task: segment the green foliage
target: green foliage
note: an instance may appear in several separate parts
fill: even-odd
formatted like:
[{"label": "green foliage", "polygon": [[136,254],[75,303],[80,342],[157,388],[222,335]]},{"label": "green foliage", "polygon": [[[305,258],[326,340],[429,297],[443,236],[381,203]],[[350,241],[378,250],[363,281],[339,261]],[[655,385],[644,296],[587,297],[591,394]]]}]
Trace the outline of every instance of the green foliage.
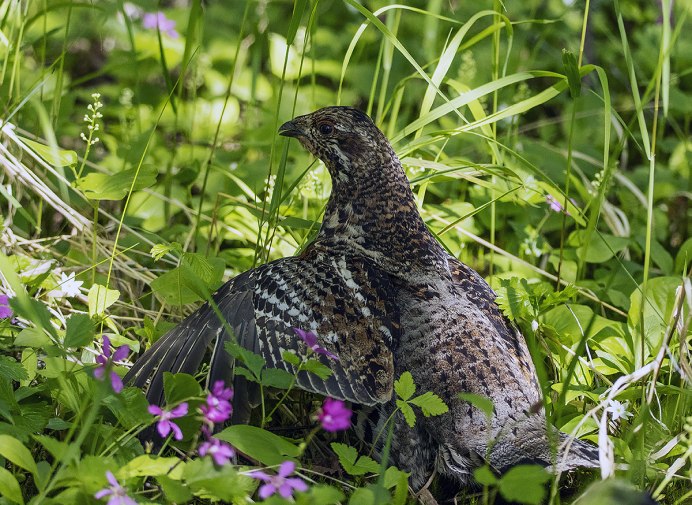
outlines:
[{"label": "green foliage", "polygon": [[[340,442],[324,445],[323,433],[295,428],[314,426],[317,401],[294,388],[300,371],[326,381],[332,371],[313,355],[284,352],[285,370],[267,368],[263,357],[230,344],[237,374],[250,382],[251,426],[232,426],[217,434],[240,450],[239,463],[219,466],[195,453],[200,435],[198,406],[206,401],[198,376],[165,375],[166,408],[187,401],[191,412],[179,422],[187,438],[149,454],[136,437],[154,422],[142,392],[128,387],[116,395],[109,382],[93,378],[105,333],[115,346],[147,347],[230,277],[257,265],[302,251],[318,230],[330,184],[328,172],[302,150],[276,137],[276,127],[288,118],[334,103],[358,106],[372,114],[402,159],[425,222],[451,252],[490,280],[502,311],[526,336],[545,396],[546,409],[556,426],[594,439],[603,419],[617,460],[628,462],[630,470],[616,470],[617,478],[593,485],[576,503],[642,499],[638,489],[649,489],[660,503],[684,503],[689,496],[690,441],[689,348],[691,344],[690,131],[692,112],[689,6],[684,2],[590,2],[587,17],[584,2],[415,2],[333,0],[282,2],[65,2],[50,0],[39,2],[4,2],[0,8],[0,161],[4,169],[0,189],[0,294],[9,294],[12,317],[0,321],[0,501],[15,503],[85,503],[107,485],[106,470],[139,502],[249,502],[258,487],[245,464],[275,465],[294,459],[315,482],[295,503],[406,503],[408,475]],[[555,481],[547,496],[548,473],[523,465],[500,476],[483,466],[473,474],[485,491],[467,502],[490,504],[496,496],[522,503],[567,503]],[[387,437],[396,415],[414,427],[418,416],[444,415],[448,408],[431,390],[417,396],[413,377],[405,372],[396,380],[394,411],[379,437]],[[493,406],[488,399],[460,391],[459,398],[490,417]],[[615,383],[625,415],[616,419],[605,400]],[[144,19],[158,10],[174,27],[149,28]],[[323,472],[337,455],[345,474],[340,482]],[[120,363],[111,363],[107,375],[125,373]],[[586,487],[590,476],[578,476],[574,487]]]}]

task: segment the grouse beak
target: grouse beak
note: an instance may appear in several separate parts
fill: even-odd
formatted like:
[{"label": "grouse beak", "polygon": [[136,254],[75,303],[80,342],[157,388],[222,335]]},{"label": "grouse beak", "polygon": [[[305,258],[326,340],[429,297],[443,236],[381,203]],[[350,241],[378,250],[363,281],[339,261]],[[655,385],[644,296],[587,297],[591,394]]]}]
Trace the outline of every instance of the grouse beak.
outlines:
[{"label": "grouse beak", "polygon": [[295,138],[303,136],[304,134],[301,129],[297,126],[295,122],[289,121],[282,125],[279,129],[279,135],[287,137],[293,137]]}]

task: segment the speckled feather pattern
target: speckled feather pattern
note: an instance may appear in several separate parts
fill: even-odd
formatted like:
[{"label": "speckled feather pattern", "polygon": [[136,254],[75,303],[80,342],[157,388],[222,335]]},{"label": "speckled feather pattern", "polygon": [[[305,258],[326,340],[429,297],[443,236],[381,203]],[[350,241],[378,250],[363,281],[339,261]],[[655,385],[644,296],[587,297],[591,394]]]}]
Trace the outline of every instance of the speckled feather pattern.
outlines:
[{"label": "speckled feather pattern", "polygon": [[[321,345],[339,356],[338,362],[321,357],[334,373],[326,382],[304,374],[298,380],[301,388],[364,405],[359,415],[358,432],[366,439],[372,439],[395,407],[392,395],[393,379],[410,370],[419,392],[433,391],[451,408],[445,415],[420,419],[413,430],[398,415],[390,454],[397,466],[412,473],[411,486],[420,489],[434,469],[466,484],[473,469],[487,461],[499,472],[523,461],[548,465],[560,459],[550,448],[563,444],[565,436],[546,424],[538,381],[524,338],[503,317],[494,301],[496,295],[477,273],[448,254],[428,230],[419,213],[406,176],[388,140],[364,113],[349,107],[329,107],[291,121],[282,127],[283,134],[297,138],[305,148],[324,162],[334,183],[319,235],[300,256],[275,261],[239,276],[243,282],[229,281],[214,297],[241,344],[262,354],[270,365],[292,370],[281,358],[282,351],[304,352],[303,344],[292,331],[294,327],[315,331]],[[150,393],[164,371],[194,371],[199,365],[203,351],[223,331],[216,317],[205,305],[146,353],[127,376],[142,386],[152,373]],[[595,465],[597,451],[587,444],[575,441],[565,462],[556,466],[561,469]],[[492,419],[457,396],[462,391],[489,397],[494,403]],[[230,372],[229,363],[222,371],[212,365],[212,376]],[[197,348],[192,359],[167,357],[191,354]]]}]

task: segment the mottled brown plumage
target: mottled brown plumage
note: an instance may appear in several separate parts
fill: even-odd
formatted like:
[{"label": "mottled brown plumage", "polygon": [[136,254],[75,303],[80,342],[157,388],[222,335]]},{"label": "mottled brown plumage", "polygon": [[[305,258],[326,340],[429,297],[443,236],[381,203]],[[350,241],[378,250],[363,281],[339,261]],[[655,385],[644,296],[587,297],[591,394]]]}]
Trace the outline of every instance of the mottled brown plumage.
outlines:
[{"label": "mottled brown plumage", "polygon": [[[301,350],[302,342],[293,334],[292,327],[314,330],[321,345],[339,356],[339,361],[323,360],[335,373],[325,383],[306,375],[299,378],[301,388],[364,405],[359,424],[364,439],[377,431],[395,407],[392,397],[392,379],[409,370],[421,392],[433,391],[451,408],[445,415],[420,419],[413,430],[400,417],[396,419],[391,456],[399,467],[412,473],[412,487],[420,489],[434,469],[466,484],[473,469],[487,461],[499,473],[520,462],[535,462],[563,469],[595,465],[597,454],[593,447],[576,440],[565,458],[560,457],[566,437],[546,424],[536,374],[523,337],[507,323],[495,303],[493,291],[477,273],[447,253],[428,230],[419,213],[407,179],[388,140],[364,113],[350,107],[329,107],[284,123],[279,134],[297,138],[305,148],[325,163],[334,184],[319,234],[300,256],[282,259],[248,272],[228,282],[213,296],[241,345],[262,354],[271,366],[292,369],[280,359],[282,350]],[[162,397],[161,378],[163,371],[195,371],[208,344],[217,341],[211,371],[213,378],[229,376],[232,366],[220,347],[222,327],[207,304],[162,339],[136,363],[127,378],[140,385],[155,371],[148,395],[154,402]],[[470,392],[492,399],[495,411],[489,422],[484,413],[457,397],[459,392]]]}]

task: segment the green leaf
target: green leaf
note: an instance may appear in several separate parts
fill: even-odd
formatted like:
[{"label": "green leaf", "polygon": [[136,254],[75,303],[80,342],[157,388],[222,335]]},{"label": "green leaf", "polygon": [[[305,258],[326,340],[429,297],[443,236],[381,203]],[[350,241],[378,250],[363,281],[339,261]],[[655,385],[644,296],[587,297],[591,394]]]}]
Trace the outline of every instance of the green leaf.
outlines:
[{"label": "green leaf", "polygon": [[164,372],[164,394],[167,405],[173,405],[190,399],[195,397],[199,397],[202,393],[201,387],[192,375],[184,373],[173,374],[169,372]]},{"label": "green leaf", "polygon": [[0,456],[1,456],[10,461],[15,465],[28,471],[36,477],[38,469],[30,451],[20,441],[13,437],[8,435],[0,435]]},{"label": "green leaf", "polygon": [[113,174],[97,173],[91,173],[75,181],[76,187],[80,189],[88,199],[95,200],[121,200],[131,191],[138,191],[149,187],[155,184],[158,171],[155,166],[142,166],[139,170],[135,169],[124,170]]},{"label": "green leaf", "polygon": [[177,242],[172,242],[169,244],[156,244],[151,248],[150,253],[154,261],[158,261],[165,255],[172,252],[182,253],[182,246]]},{"label": "green leaf", "polygon": [[185,484],[183,484],[176,480],[174,480],[165,475],[160,475],[156,477],[157,482],[160,484],[164,494],[170,503],[187,503],[192,499],[193,495]]},{"label": "green leaf", "polygon": [[322,363],[318,360],[313,358],[311,358],[301,365],[300,369],[317,375],[320,379],[325,380],[332,375],[332,370],[327,366]]},{"label": "green leaf", "polygon": [[71,150],[66,150],[54,148],[31,140],[24,137],[20,137],[25,144],[26,144],[42,158],[48,163],[56,167],[72,166],[78,164],[78,157],[76,152]]},{"label": "green leaf", "polygon": [[233,341],[228,341],[223,345],[228,353],[247,367],[254,376],[258,383],[261,379],[261,370],[265,367],[266,363],[263,357],[248,350]]},{"label": "green leaf", "polygon": [[544,484],[551,479],[551,475],[543,467],[536,465],[519,465],[512,468],[500,478],[498,485],[501,495],[507,500],[529,505],[540,505],[543,501],[546,494],[546,490]]},{"label": "green leaf", "polygon": [[427,392],[410,400],[409,403],[420,407],[425,417],[440,415],[446,413],[449,409],[442,399],[434,393],[430,392]]},{"label": "green leaf", "polygon": [[292,351],[284,351],[282,354],[282,359],[286,362],[294,366],[298,366],[301,360],[301,359],[297,354]]},{"label": "green leaf", "polygon": [[211,499],[224,503],[243,504],[247,503],[247,498],[257,485],[257,480],[240,474],[236,470],[233,465],[227,465],[217,468],[210,458],[202,458],[188,462],[182,475],[186,486],[194,495],[207,500]]},{"label": "green leaf", "polygon": [[337,505],[343,503],[344,499],[344,494],[339,490],[334,487],[325,485],[311,485],[307,493],[298,493],[295,497],[295,501],[297,505]]},{"label": "green leaf", "polygon": [[44,331],[39,328],[33,327],[28,327],[20,331],[14,341],[14,345],[20,347],[24,347],[43,348],[52,344],[52,343],[49,337]]},{"label": "green leaf", "polygon": [[371,458],[367,456],[359,456],[358,452],[355,448],[342,443],[333,442],[329,445],[338,457],[341,465],[348,474],[353,476],[358,475],[363,475],[367,473],[378,473],[380,469],[379,464]]},{"label": "green leaf", "polygon": [[115,303],[119,299],[120,293],[118,290],[109,289],[104,286],[97,284],[93,284],[89,290],[88,295],[88,300],[89,316],[104,316],[106,309]]},{"label": "green leaf", "polygon": [[408,479],[410,475],[409,473],[402,471],[395,467],[391,466],[385,472],[383,486],[388,489],[395,488],[391,503],[393,505],[405,505],[408,495]]},{"label": "green leaf", "polygon": [[283,369],[271,368],[267,368],[262,371],[261,383],[264,385],[281,389],[288,389],[294,381],[294,376]]},{"label": "green leaf", "polygon": [[577,254],[587,262],[592,263],[602,263],[612,258],[614,255],[623,250],[630,244],[630,239],[625,237],[619,237],[600,232],[592,234],[587,244],[586,242],[588,234],[584,229],[571,234],[567,244],[577,248]]},{"label": "green leaf", "polygon": [[94,335],[94,324],[91,318],[86,314],[74,313],[66,320],[66,332],[64,342],[65,347],[72,348],[80,347],[88,345],[92,343]]},{"label": "green leaf", "polygon": [[411,373],[407,371],[401,375],[399,379],[395,381],[394,386],[395,391],[398,397],[405,401],[409,400],[416,390],[416,387],[413,380]]},{"label": "green leaf", "polygon": [[24,501],[19,484],[13,474],[4,468],[0,466],[0,496],[1,496],[9,500],[23,505]]},{"label": "green leaf", "polygon": [[0,376],[8,379],[12,381],[17,381],[17,382],[28,379],[28,375],[27,371],[23,366],[23,365],[12,358],[8,356],[0,356]]},{"label": "green leaf", "polygon": [[577,59],[574,54],[570,51],[563,49],[562,54],[562,59],[563,65],[568,82],[570,91],[570,95],[573,100],[580,96],[581,90],[581,77],[579,71]]},{"label": "green leaf", "polygon": [[128,462],[118,470],[118,475],[120,479],[125,480],[135,477],[145,477],[152,476],[156,477],[168,474],[173,467],[181,463],[177,457],[160,457],[148,454],[144,454],[133,459]]},{"label": "green leaf", "polygon": [[266,465],[277,465],[288,459],[294,460],[300,455],[300,450],[297,446],[283,438],[260,428],[248,425],[233,425],[223,430],[215,436],[221,440],[228,442],[240,451]]},{"label": "green leaf", "polygon": [[477,468],[473,471],[473,475],[476,482],[483,486],[492,486],[496,484],[498,479],[486,464],[484,466]]},{"label": "green leaf", "polygon": [[[681,279],[674,277],[658,277],[649,280],[646,284],[646,293],[642,296],[643,284],[634,290],[630,298],[631,302],[627,323],[631,334],[638,338],[643,332],[650,355],[655,355],[662,344],[665,333],[671,321],[674,310],[677,290],[682,283]],[[635,352],[640,353],[641,343],[634,345]]]},{"label": "green leaf", "polygon": [[415,414],[412,407],[407,403],[403,400],[397,399],[396,402],[397,407],[400,409],[407,423],[410,427],[414,427],[416,421]]},{"label": "green leaf", "polygon": [[191,267],[185,264],[181,265],[163,274],[152,281],[150,285],[154,293],[165,302],[169,304],[179,306],[207,299],[210,293],[209,286],[194,271]]},{"label": "green leaf", "polygon": [[493,409],[493,405],[492,400],[486,397],[472,393],[459,393],[458,396],[461,400],[469,403],[478,409],[485,414],[488,418],[492,417]]},{"label": "green leaf", "polygon": [[34,435],[33,438],[43,445],[50,454],[55,458],[67,464],[78,460],[79,452],[79,448],[74,444],[69,444],[45,435]]},{"label": "green leaf", "polygon": [[208,286],[214,289],[221,281],[225,267],[225,263],[223,259],[219,258],[210,258],[198,253],[185,253],[182,258],[182,264],[188,266],[192,272]]}]

